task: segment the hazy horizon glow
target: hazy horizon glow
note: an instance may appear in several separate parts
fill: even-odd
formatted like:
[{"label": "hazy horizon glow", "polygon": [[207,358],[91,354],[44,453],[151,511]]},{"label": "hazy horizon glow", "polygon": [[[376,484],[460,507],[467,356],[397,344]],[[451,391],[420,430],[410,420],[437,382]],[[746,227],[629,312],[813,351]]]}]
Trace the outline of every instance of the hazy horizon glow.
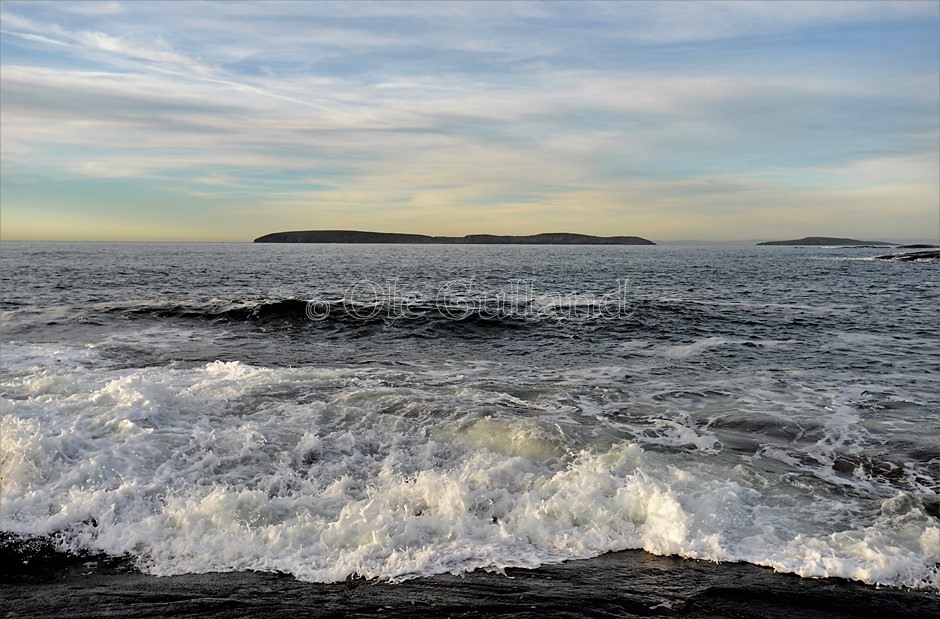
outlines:
[{"label": "hazy horizon glow", "polygon": [[636,235],[655,240],[769,239],[819,235],[877,239],[936,238],[940,233],[940,2],[658,2],[590,3],[28,2],[0,2],[0,231],[4,240],[248,240],[269,232],[303,229],[352,229],[446,235],[568,232]]}]

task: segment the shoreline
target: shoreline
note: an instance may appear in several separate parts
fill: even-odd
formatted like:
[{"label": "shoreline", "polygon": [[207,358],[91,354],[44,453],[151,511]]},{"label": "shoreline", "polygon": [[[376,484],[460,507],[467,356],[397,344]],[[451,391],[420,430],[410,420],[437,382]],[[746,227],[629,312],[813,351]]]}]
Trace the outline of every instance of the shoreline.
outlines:
[{"label": "shoreline", "polygon": [[5,545],[1,553],[4,566],[0,571],[0,609],[6,617],[87,617],[116,616],[140,618],[193,614],[202,617],[292,617],[300,613],[316,617],[371,617],[386,616],[455,617],[802,617],[806,618],[875,617],[910,618],[940,615],[940,595],[928,592],[876,587],[842,579],[809,579],[745,563],[718,563],[652,555],[640,550],[618,551],[593,558],[527,569],[509,568],[505,575],[479,571],[458,576],[447,574],[419,578],[397,583],[349,579],[344,583],[306,583],[286,574],[258,572],[213,573],[158,577],[136,572],[129,560],[104,556],[80,557],[43,552],[27,565],[13,556],[17,551]]}]

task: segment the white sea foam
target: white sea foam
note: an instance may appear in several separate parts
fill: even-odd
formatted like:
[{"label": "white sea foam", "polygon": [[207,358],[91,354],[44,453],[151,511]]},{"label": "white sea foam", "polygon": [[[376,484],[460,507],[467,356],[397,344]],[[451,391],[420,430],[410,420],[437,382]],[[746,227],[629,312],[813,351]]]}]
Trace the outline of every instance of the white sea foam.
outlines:
[{"label": "white sea foam", "polygon": [[687,344],[673,345],[662,345],[652,346],[643,341],[626,341],[621,344],[622,349],[635,354],[664,357],[674,359],[682,359],[697,355],[708,349],[741,342],[736,340],[731,340],[719,337],[708,337],[699,339]]},{"label": "white sea foam", "polygon": [[[61,549],[130,553],[147,572],[160,575],[249,569],[284,571],[309,581],[340,581],[350,574],[393,579],[482,568],[493,570],[594,556],[611,550],[641,548],[653,553],[723,561],[743,560],[806,576],[840,576],[868,582],[939,590],[940,523],[927,513],[919,496],[904,493],[865,501],[849,496],[820,496],[723,455],[709,426],[681,416],[654,419],[645,440],[625,440],[608,404],[595,401],[596,411],[576,395],[576,376],[558,382],[563,393],[529,386],[532,397],[490,390],[485,374],[499,368],[468,366],[460,372],[428,368],[262,368],[235,362],[186,367],[115,368],[91,350],[4,346],[0,472],[4,481],[0,529],[26,535],[54,534]],[[832,404],[836,420],[818,450],[823,459],[830,444],[852,442],[846,395]],[[785,467],[798,460],[768,447],[762,453]],[[607,368],[609,381],[622,380],[628,373]],[[598,423],[579,423],[586,410]]]},{"label": "white sea foam", "polygon": [[657,352],[664,356],[672,358],[683,358],[695,355],[707,349],[724,345],[729,342],[723,338],[717,337],[707,337],[685,345],[663,346],[656,348]]}]

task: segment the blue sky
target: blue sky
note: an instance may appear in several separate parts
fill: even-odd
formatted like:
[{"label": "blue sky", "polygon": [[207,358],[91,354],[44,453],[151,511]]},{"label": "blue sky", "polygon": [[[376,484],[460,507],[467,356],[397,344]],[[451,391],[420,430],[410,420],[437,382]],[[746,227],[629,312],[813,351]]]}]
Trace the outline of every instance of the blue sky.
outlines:
[{"label": "blue sky", "polygon": [[787,238],[814,234],[892,239],[935,239],[940,232],[940,2],[457,2],[5,2],[0,3],[0,232],[4,239],[169,240],[248,240],[274,230],[340,228],[437,234],[571,232],[638,235],[657,240],[722,240]]}]

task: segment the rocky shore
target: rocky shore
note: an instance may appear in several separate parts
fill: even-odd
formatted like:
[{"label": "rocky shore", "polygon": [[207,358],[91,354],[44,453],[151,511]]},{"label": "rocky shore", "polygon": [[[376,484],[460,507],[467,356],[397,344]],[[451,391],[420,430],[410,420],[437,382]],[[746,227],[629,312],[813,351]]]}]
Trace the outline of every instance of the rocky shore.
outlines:
[{"label": "rocky shore", "polygon": [[744,563],[718,563],[657,556],[638,550],[609,553],[596,558],[528,569],[507,569],[505,574],[477,571],[462,575],[447,574],[395,583],[350,579],[343,583],[306,583],[284,574],[252,572],[217,573],[156,577],[139,573],[129,561],[100,555],[80,557],[59,554],[41,544],[28,550],[21,545],[0,547],[0,614],[7,617],[84,617],[121,616],[129,619],[188,615],[204,617],[532,617],[725,617],[878,618],[909,619],[940,615],[940,597],[935,593],[873,587],[840,579],[807,579]]}]

